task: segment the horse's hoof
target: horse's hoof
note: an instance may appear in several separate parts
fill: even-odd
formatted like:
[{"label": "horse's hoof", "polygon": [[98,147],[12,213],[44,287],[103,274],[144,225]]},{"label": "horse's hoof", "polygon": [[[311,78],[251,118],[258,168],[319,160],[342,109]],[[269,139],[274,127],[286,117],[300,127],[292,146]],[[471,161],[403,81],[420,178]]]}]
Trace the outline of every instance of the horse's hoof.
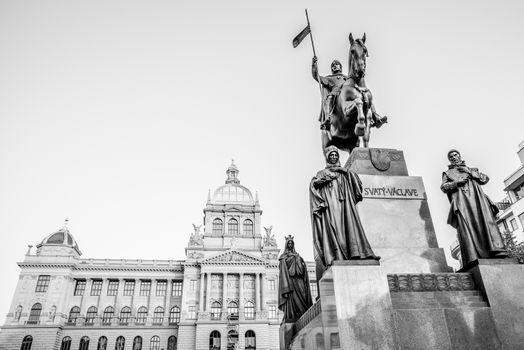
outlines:
[{"label": "horse's hoof", "polygon": [[361,137],[359,136],[364,136],[365,132],[365,126],[364,124],[360,125],[357,124],[355,127],[355,135]]}]

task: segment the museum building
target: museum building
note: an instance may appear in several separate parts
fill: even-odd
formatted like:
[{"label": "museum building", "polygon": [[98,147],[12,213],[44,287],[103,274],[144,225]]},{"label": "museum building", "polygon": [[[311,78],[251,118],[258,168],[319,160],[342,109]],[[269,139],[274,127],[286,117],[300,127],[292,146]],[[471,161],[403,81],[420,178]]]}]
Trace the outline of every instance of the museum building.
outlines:
[{"label": "museum building", "polygon": [[[5,322],[0,331],[0,350],[101,350],[246,349],[279,349],[279,328],[282,316],[278,308],[278,263],[279,249],[270,228],[261,234],[261,210],[257,195],[253,196],[250,190],[240,184],[237,167],[232,163],[226,172],[227,178],[224,185],[208,195],[202,226],[195,226],[187,247],[185,260],[103,259],[83,258],[79,246],[67,226],[45,237],[33,253],[30,247],[23,261],[18,264],[21,270],[18,283]],[[318,296],[313,262],[308,264],[313,300]]]}]

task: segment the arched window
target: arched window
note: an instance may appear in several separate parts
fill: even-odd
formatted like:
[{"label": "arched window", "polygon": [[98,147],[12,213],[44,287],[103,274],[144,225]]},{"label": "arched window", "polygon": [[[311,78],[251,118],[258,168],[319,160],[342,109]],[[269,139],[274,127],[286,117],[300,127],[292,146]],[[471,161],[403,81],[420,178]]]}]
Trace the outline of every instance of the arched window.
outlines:
[{"label": "arched window", "polygon": [[248,330],[245,334],[245,349],[248,350],[255,350],[256,348],[256,339],[255,332],[251,330]]},{"label": "arched window", "polygon": [[71,346],[72,338],[68,336],[67,336],[62,339],[60,350],[70,350]]},{"label": "arched window", "polygon": [[102,318],[102,323],[105,325],[109,325],[111,324],[111,320],[114,314],[114,308],[111,306],[109,306],[104,309],[104,310]]},{"label": "arched window", "polygon": [[85,324],[91,325],[93,324],[97,314],[97,308],[94,306],[90,306],[87,311],[85,320]]},{"label": "arched window", "polygon": [[211,308],[211,319],[214,320],[220,320],[221,316],[221,304],[218,302],[216,301],[212,303]]},{"label": "arched window", "polygon": [[255,311],[254,304],[254,303],[250,301],[249,301],[245,303],[244,308],[245,319],[249,320],[253,320],[255,318],[255,314],[254,309]]},{"label": "arched window", "polygon": [[232,218],[228,221],[228,234],[231,235],[238,235],[238,222],[236,219]]},{"label": "arched window", "polygon": [[22,311],[22,306],[20,305],[18,305],[15,311],[14,316],[14,322],[19,322],[20,320],[21,315]]},{"label": "arched window", "polygon": [[136,321],[137,324],[144,324],[146,321],[148,310],[145,306],[143,306],[139,308],[137,312]]},{"label": "arched window", "polygon": [[228,304],[228,315],[230,319],[238,319],[238,305],[236,302],[232,301]]},{"label": "arched window", "polygon": [[79,350],[88,350],[90,341],[89,337],[85,336],[84,336],[80,339]]},{"label": "arched window", "polygon": [[171,324],[175,324],[180,322],[180,308],[177,306],[175,306],[171,308],[170,313],[169,323]]},{"label": "arched window", "polygon": [[28,335],[23,338],[23,339],[20,350],[30,350],[32,345],[33,339],[34,338],[30,335]]},{"label": "arched window", "polygon": [[76,324],[76,322],[80,314],[80,308],[77,306],[73,306],[75,307],[72,307],[69,314],[68,323]]},{"label": "arched window", "polygon": [[120,337],[117,337],[115,345],[115,350],[124,350],[125,346],[125,338],[122,336],[118,336]]},{"label": "arched window", "polygon": [[133,345],[132,350],[142,350],[142,337],[140,336],[136,336],[133,341]]},{"label": "arched window", "polygon": [[170,336],[168,339],[167,350],[176,350],[177,342],[177,338],[174,336]]},{"label": "arched window", "polygon": [[251,220],[247,219],[243,221],[243,233],[244,235],[248,235],[252,236],[253,234],[253,223]]},{"label": "arched window", "polygon": [[120,314],[119,321],[121,325],[126,325],[128,324],[131,313],[131,308],[127,306],[126,306],[122,308]]},{"label": "arched window", "polygon": [[153,336],[150,341],[150,350],[160,350],[160,340],[159,336]]},{"label": "arched window", "polygon": [[31,309],[30,312],[29,318],[27,322],[27,324],[38,324],[39,322],[40,317],[42,309],[42,305],[39,303],[35,303]]},{"label": "arched window", "polygon": [[108,341],[107,337],[103,336],[101,336],[98,341],[97,350],[107,350],[107,343]]},{"label": "arched window", "polygon": [[216,331],[212,331],[210,335],[209,348],[211,350],[220,350],[221,344],[221,336],[219,332],[215,330]]},{"label": "arched window", "polygon": [[216,235],[221,235],[223,232],[223,223],[221,219],[217,218],[213,220],[212,227],[212,233]]},{"label": "arched window", "polygon": [[163,322],[164,312],[164,308],[159,306],[155,308],[153,316],[153,324],[156,325],[161,325]]}]

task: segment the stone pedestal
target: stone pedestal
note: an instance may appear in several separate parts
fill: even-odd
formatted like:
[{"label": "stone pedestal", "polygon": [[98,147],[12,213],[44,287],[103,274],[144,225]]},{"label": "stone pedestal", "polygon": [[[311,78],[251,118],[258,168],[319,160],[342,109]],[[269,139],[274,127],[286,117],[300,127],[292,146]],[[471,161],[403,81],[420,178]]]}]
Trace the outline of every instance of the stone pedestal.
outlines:
[{"label": "stone pedestal", "polygon": [[343,349],[399,349],[398,343],[395,331],[393,311],[386,275],[377,261],[371,260],[351,260],[339,262],[327,269],[320,281],[320,297],[322,308],[322,318],[324,342],[324,349],[330,349],[334,342],[339,343]]},{"label": "stone pedestal", "polygon": [[444,250],[438,247],[435,231],[428,205],[426,193],[422,178],[417,176],[409,176],[404,156],[402,151],[392,149],[354,148],[346,165],[362,179],[364,199],[357,206],[364,229],[371,246],[376,254],[382,257],[381,265],[387,273],[416,273],[447,272],[451,271],[446,262]]},{"label": "stone pedestal", "polygon": [[484,295],[488,302],[490,307],[496,332],[498,334],[504,349],[524,349],[524,266],[511,259],[480,259],[465,266],[462,270],[470,272],[474,275],[475,282]]},{"label": "stone pedestal", "polygon": [[280,324],[279,335],[280,350],[285,350],[289,349],[290,344],[293,337],[293,331],[294,323],[287,323],[284,321]]}]

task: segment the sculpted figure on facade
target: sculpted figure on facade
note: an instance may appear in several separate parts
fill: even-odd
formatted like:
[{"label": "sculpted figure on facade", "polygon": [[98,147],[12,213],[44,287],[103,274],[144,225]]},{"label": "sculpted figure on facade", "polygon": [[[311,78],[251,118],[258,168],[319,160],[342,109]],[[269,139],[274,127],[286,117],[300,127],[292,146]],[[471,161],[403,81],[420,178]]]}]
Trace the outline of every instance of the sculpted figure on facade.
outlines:
[{"label": "sculpted figure on facade", "polygon": [[356,206],[362,199],[362,183],[357,174],[344,167],[340,167],[339,156],[339,150],[334,146],[330,146],[325,150],[326,168],[319,171],[310,184],[310,204],[314,245],[316,253],[325,268],[332,265],[335,260],[369,259],[379,260],[381,258],[375,255],[366,237]]},{"label": "sculpted figure on facade", "polygon": [[284,322],[295,322],[313,305],[311,294],[307,266],[302,258],[295,250],[294,240],[292,236],[286,237],[285,249],[279,259],[279,298],[278,302],[280,310],[284,312]]},{"label": "sculpted figure on facade", "polygon": [[202,225],[198,226],[194,224],[193,223],[194,232],[191,234],[190,239],[189,245],[202,245],[203,243],[203,238],[201,233],[200,233]]},{"label": "sculpted figure on facade", "polygon": [[273,226],[268,227],[264,227],[266,234],[263,238],[263,247],[277,247],[277,243],[275,238],[271,231],[272,231]]},{"label": "sculpted figure on facade", "polygon": [[476,168],[468,167],[462,159],[460,153],[456,150],[449,150],[448,157],[450,164],[447,171],[443,172],[441,190],[446,193],[451,204],[447,223],[456,228],[463,265],[480,258],[506,258],[507,254],[501,234],[496,223],[495,215],[499,212],[497,207],[483,191],[481,187],[489,181],[488,176],[482,173]]}]

